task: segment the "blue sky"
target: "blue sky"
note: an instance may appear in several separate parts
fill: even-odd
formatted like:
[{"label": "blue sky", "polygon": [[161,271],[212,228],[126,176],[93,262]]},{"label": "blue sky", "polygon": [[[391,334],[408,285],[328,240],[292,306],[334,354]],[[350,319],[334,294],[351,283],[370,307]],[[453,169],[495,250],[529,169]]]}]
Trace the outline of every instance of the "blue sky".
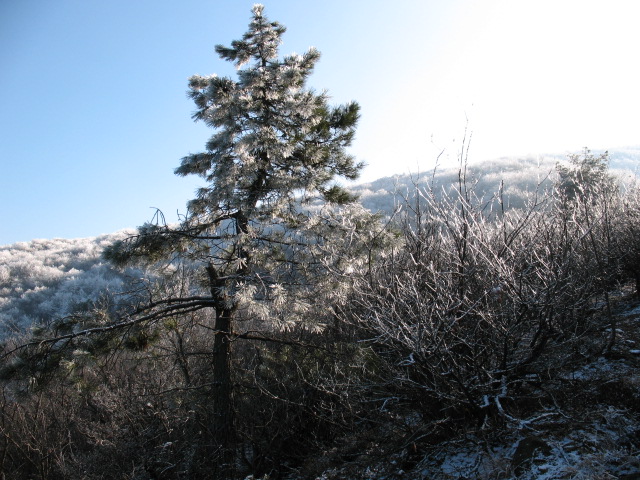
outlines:
[{"label": "blue sky", "polygon": [[[470,160],[480,160],[504,155],[572,152],[582,147],[605,148],[639,144],[640,72],[638,65],[640,2],[620,0],[599,1],[583,0],[454,0],[340,1],[264,0],[267,16],[288,26],[281,53],[301,52],[314,45],[323,55],[311,80],[311,87],[328,90],[335,104],[356,99],[362,106],[362,117],[352,152],[368,164],[361,179],[370,180],[391,174],[431,170],[439,151],[444,167],[454,163],[466,125],[472,134]],[[185,94],[190,74],[234,74],[232,67],[216,57],[213,47],[239,38],[246,30],[253,1],[235,0],[108,0],[8,0],[0,5],[0,244],[43,238],[92,236],[142,224],[160,207],[169,221],[175,221],[200,182],[197,178],[179,178],[172,173],[184,155],[201,150],[211,131],[191,120],[192,105]]]}]

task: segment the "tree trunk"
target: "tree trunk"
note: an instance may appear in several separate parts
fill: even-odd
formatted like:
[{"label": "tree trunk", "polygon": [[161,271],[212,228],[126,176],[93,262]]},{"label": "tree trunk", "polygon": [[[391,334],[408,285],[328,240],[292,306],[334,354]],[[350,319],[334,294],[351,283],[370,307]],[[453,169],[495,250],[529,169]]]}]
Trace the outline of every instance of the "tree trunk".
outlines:
[{"label": "tree trunk", "polygon": [[[215,265],[208,263],[207,270],[211,294],[216,304],[216,313],[214,345],[212,355],[213,381],[213,397],[214,415],[212,427],[218,458],[215,478],[224,479],[232,479],[235,465],[235,437],[234,420],[233,387],[231,373],[231,338],[235,306],[228,303],[225,280],[219,277]],[[236,230],[237,235],[248,233],[248,218],[241,209],[235,214]],[[244,262],[238,269],[236,273],[240,275],[246,274],[250,254],[240,245],[235,255]]]},{"label": "tree trunk", "polygon": [[214,439],[216,462],[216,471],[213,478],[226,479],[233,478],[235,457],[234,452],[235,439],[233,410],[233,388],[231,374],[231,345],[232,321],[234,308],[228,306],[224,297],[224,281],[220,280],[214,265],[210,264],[207,267],[211,293],[217,304],[215,311],[216,315],[214,344],[212,354],[212,364],[213,402],[214,414],[211,428]]},{"label": "tree trunk", "polygon": [[234,453],[235,435],[233,424],[233,391],[230,362],[231,350],[230,337],[233,311],[229,309],[216,309],[215,333],[212,362],[213,372],[213,398],[214,414],[212,427],[216,448],[218,452],[218,471],[216,477],[223,479],[232,478],[233,474],[235,457]]}]

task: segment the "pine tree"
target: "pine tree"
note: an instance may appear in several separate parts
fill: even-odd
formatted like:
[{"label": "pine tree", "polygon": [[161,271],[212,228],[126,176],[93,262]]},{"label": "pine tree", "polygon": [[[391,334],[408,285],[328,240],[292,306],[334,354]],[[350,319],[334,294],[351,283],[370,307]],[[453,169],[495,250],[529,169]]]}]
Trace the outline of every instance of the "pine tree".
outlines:
[{"label": "pine tree", "polygon": [[[327,95],[307,88],[305,84],[321,54],[312,48],[302,55],[295,54],[279,59],[278,50],[285,27],[266,18],[262,5],[254,5],[250,27],[241,40],[233,41],[230,47],[216,46],[217,55],[238,67],[237,79],[215,76],[193,76],[189,82],[189,94],[197,106],[193,118],[215,129],[203,152],[185,156],[175,172],[179,176],[198,175],[207,182],[189,203],[187,213],[179,225],[173,227],[158,221],[142,225],[136,235],[107,248],[104,257],[121,266],[138,260],[146,264],[160,261],[181,262],[200,270],[207,294],[200,292],[157,300],[138,310],[129,322],[173,316],[203,308],[211,308],[215,315],[215,335],[212,356],[212,394],[216,415],[212,429],[221,452],[219,478],[230,475],[224,465],[232,465],[234,438],[232,373],[230,363],[232,338],[250,338],[237,332],[238,321],[249,322],[256,328],[286,327],[305,318],[325,318],[330,305],[340,294],[340,285],[356,264],[366,262],[368,249],[375,243],[376,219],[353,202],[355,198],[335,183],[336,176],[354,180],[362,167],[344,150],[352,143],[360,107],[355,103],[330,107]],[[372,241],[368,244],[355,240],[354,232],[361,232]],[[262,321],[263,327],[255,327],[257,321]]]}]

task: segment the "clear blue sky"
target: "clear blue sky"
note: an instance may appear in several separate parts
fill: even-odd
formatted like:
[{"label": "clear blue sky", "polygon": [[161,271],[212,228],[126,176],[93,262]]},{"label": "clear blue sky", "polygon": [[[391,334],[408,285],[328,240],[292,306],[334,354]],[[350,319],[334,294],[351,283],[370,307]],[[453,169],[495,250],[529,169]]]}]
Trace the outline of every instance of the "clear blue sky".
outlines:
[{"label": "clear blue sky", "polygon": [[[335,104],[356,99],[362,106],[362,118],[352,153],[368,164],[363,181],[397,173],[432,169],[438,151],[445,149],[444,163],[455,161],[466,122],[473,133],[470,156],[474,160],[514,154],[573,151],[584,146],[603,148],[640,144],[640,70],[637,66],[637,49],[640,44],[640,2],[619,0],[482,0],[323,0],[264,0],[267,16],[288,26],[281,53],[301,52],[313,45],[323,53],[310,85],[328,90]],[[184,155],[201,150],[211,131],[191,121],[192,103],[186,98],[187,78],[193,74],[235,74],[231,68],[214,54],[214,46],[240,38],[247,26],[253,1],[235,0],[55,0],[5,0],[0,3],[0,244],[43,238],[92,236],[142,224],[153,216],[153,206],[163,210],[168,221],[174,221],[201,181],[176,177],[172,172]]]}]

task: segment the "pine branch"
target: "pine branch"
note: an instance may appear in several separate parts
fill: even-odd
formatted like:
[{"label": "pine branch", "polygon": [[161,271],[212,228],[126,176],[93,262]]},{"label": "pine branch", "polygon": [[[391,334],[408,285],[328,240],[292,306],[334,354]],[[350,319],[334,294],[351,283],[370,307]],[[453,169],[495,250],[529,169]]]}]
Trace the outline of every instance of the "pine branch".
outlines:
[{"label": "pine branch", "polygon": [[[100,327],[94,327],[63,335],[51,337],[22,344],[0,355],[0,359],[4,359],[16,352],[31,347],[49,345],[53,345],[59,342],[92,335],[105,333],[122,329],[147,322],[154,321],[194,312],[209,307],[215,306],[215,301],[207,297],[191,297],[188,301],[181,301],[177,304],[173,304],[177,299],[168,299],[150,304],[128,316],[128,319],[117,323]],[[163,308],[139,317],[136,316],[142,312],[151,310],[159,305],[167,305]]]}]

